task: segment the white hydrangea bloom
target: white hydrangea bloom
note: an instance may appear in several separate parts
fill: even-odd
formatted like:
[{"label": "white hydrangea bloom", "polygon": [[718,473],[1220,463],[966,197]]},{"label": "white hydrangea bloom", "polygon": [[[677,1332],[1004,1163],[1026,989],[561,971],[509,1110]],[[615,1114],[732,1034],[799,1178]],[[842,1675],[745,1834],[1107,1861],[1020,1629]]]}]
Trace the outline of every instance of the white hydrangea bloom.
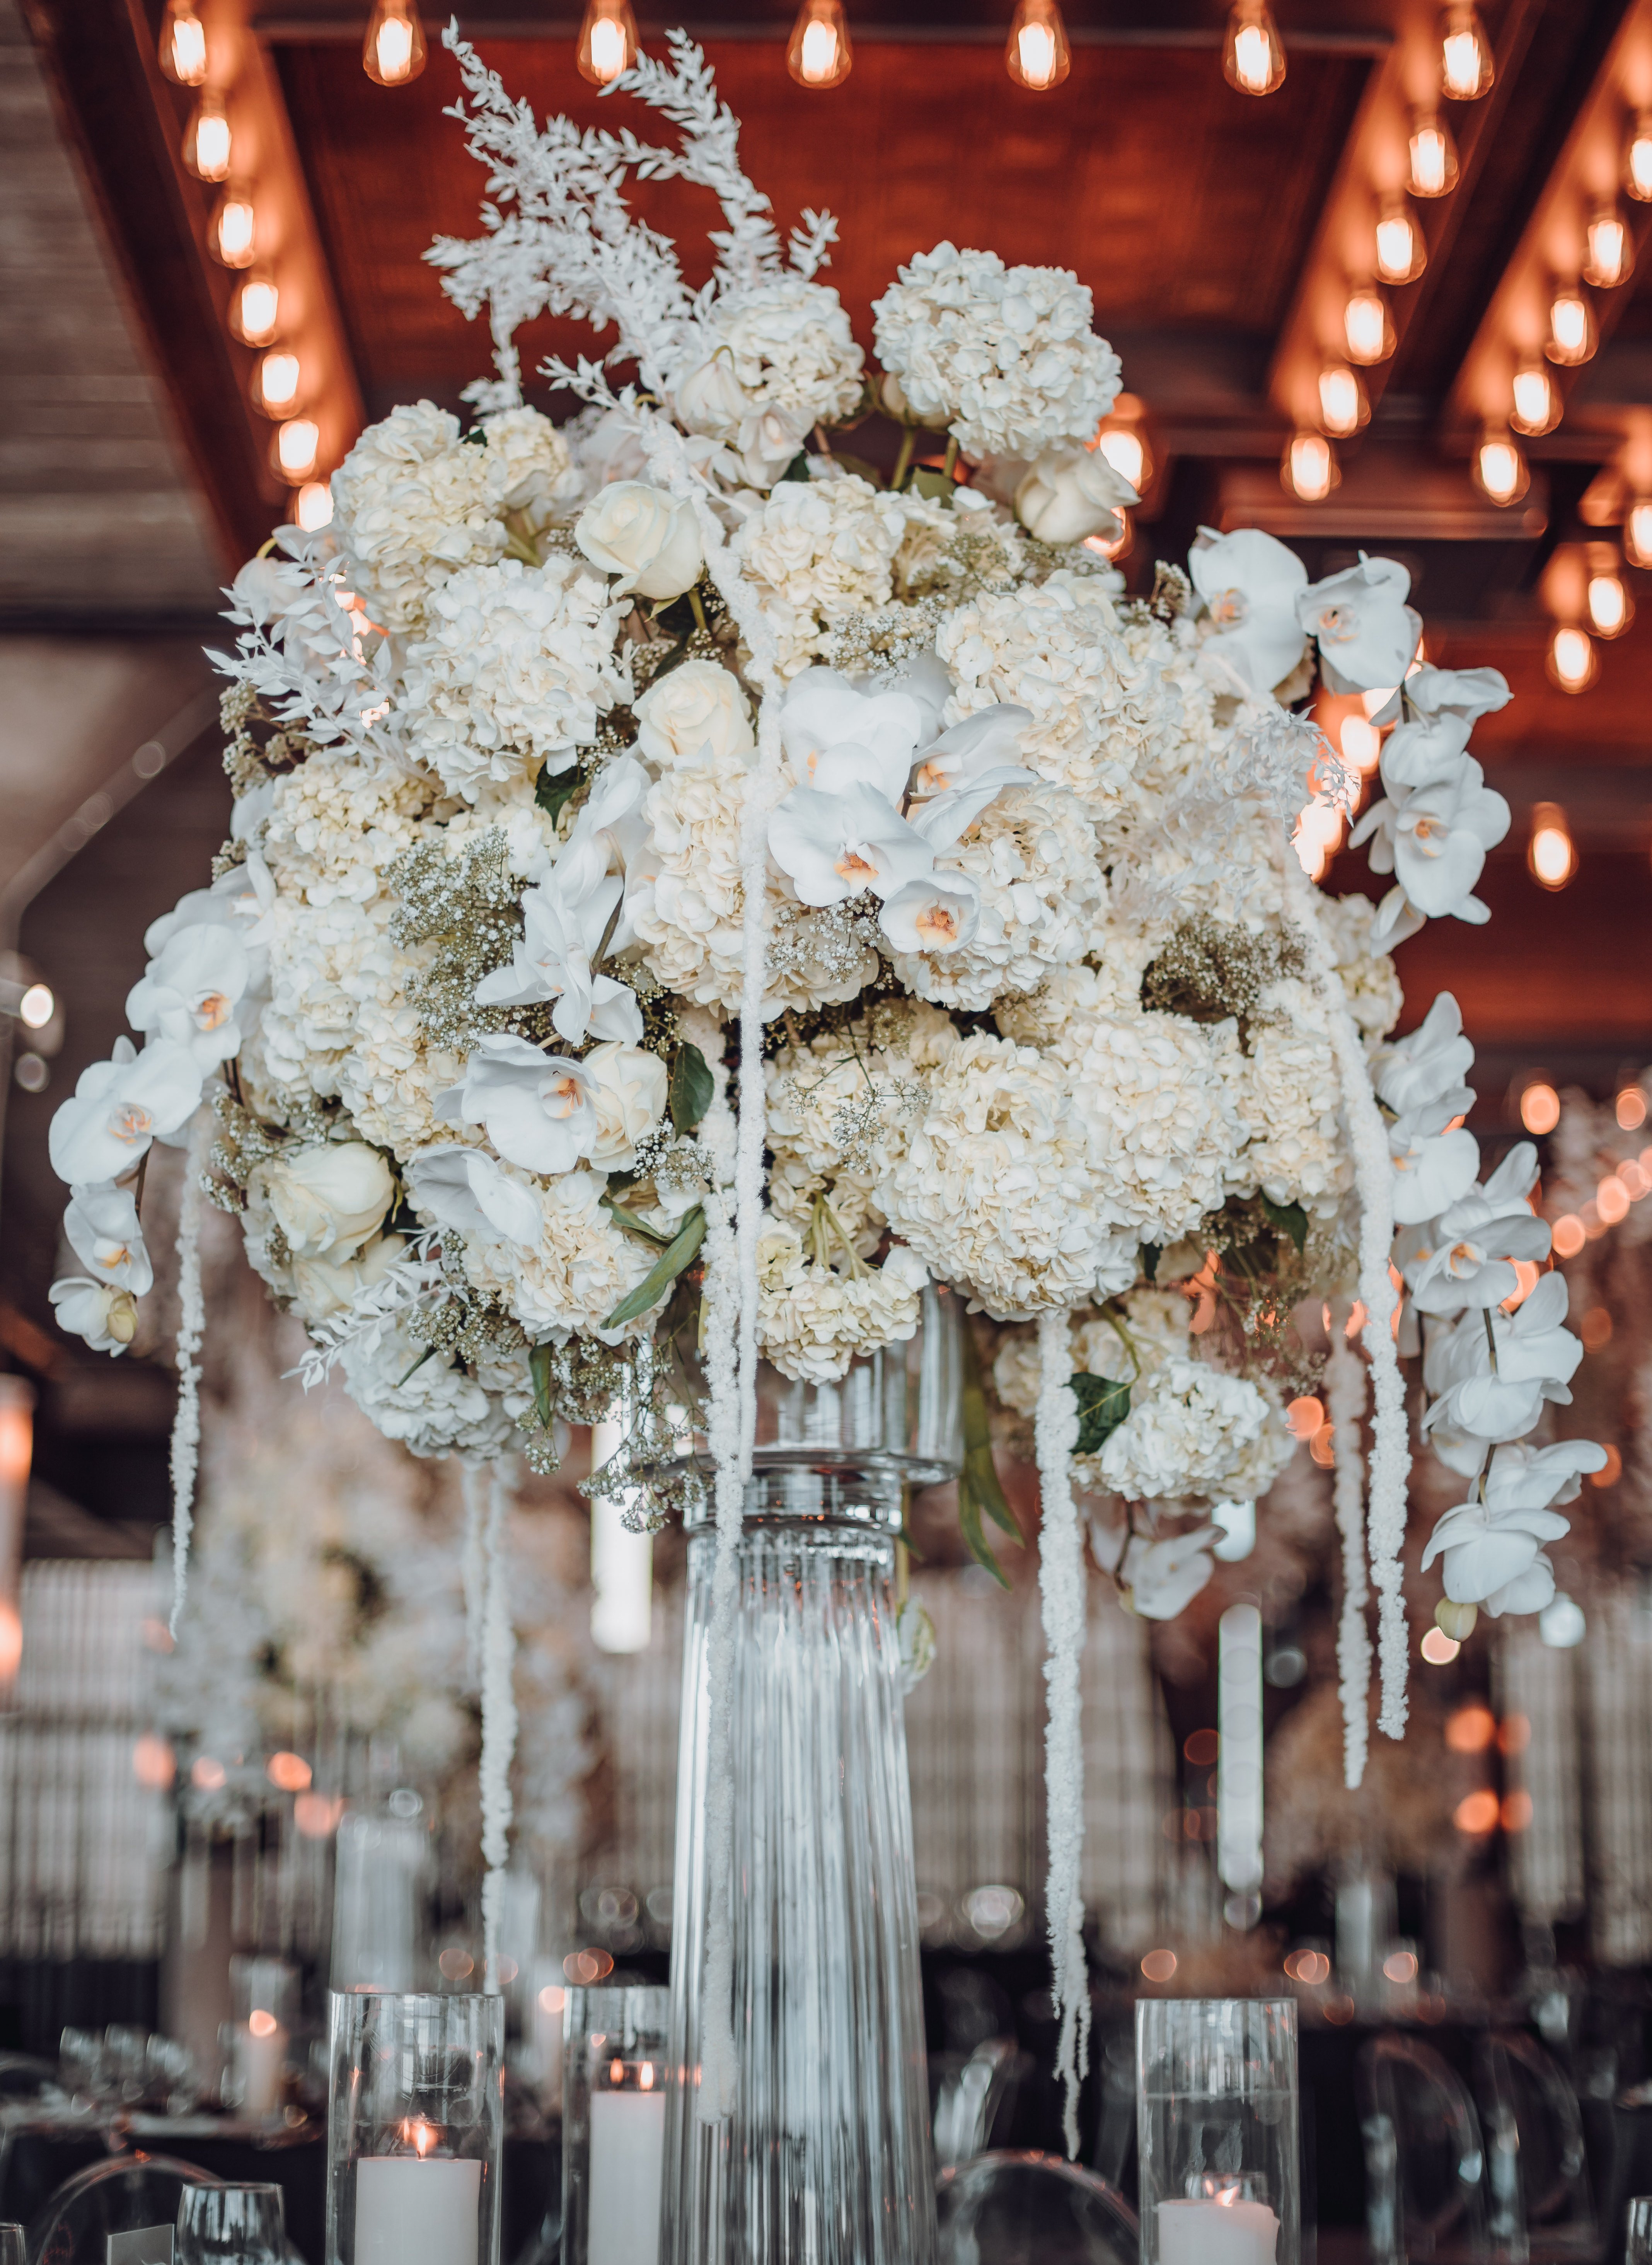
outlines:
[{"label": "white hydrangea bloom", "polygon": [[630,675],[613,651],[621,608],[609,602],[608,580],[571,557],[555,554],[542,568],[528,569],[514,559],[457,571],[427,598],[423,634],[410,640],[398,710],[404,717],[410,747],[452,792],[473,799],[481,782],[531,776],[548,758],[556,770],[567,768],[578,746],[595,739],[599,716],[630,695]]},{"label": "white hydrangea bloom", "polygon": [[979,925],[968,943],[948,954],[902,954],[894,958],[895,973],[909,991],[925,999],[970,1010],[983,1009],[1004,994],[1032,992],[1052,969],[1076,963],[1088,951],[1105,907],[1106,886],[1095,854],[1094,831],[1073,795],[1048,784],[1004,793],[983,812],[957,847],[937,861],[937,872],[959,871],[976,883],[979,894]]},{"label": "white hydrangea bloom", "polygon": [[1025,995],[1001,999],[993,1009],[1001,1034],[1021,1044],[1040,1047],[1072,1067],[1081,1060],[1103,1019],[1139,1012],[1142,974],[1160,947],[1161,932],[1130,933],[1103,922],[1093,940],[1091,958],[1052,969],[1037,989]]},{"label": "white hydrangea bloom", "polygon": [[763,281],[714,305],[705,324],[708,351],[726,357],[741,393],[755,408],[776,410],[795,417],[803,433],[818,422],[833,422],[848,415],[860,402],[863,382],[863,357],[852,335],[848,317],[835,290],[791,275]]},{"label": "white hydrangea bloom", "polygon": [[1096,1181],[1088,1167],[1087,1131],[1061,1068],[1033,1050],[977,1031],[959,1040],[928,1074],[929,1098],[900,1158],[879,1180],[877,1197],[891,1227],[942,1278],[964,1283],[994,1317],[1015,1320],[1125,1288],[1135,1277],[1136,1240],[1115,1234],[1115,1220],[1098,1204]]},{"label": "white hydrangea bloom", "polygon": [[264,832],[262,855],[280,896],[322,907],[343,898],[364,905],[381,892],[383,870],[422,838],[422,826],[439,792],[433,782],[389,767],[366,764],[346,749],[315,753],[298,768],[276,779]]},{"label": "white hydrangea bloom", "polygon": [[1226,1200],[1247,1131],[1234,1108],[1238,1041],[1232,1023],[1200,1026],[1177,1015],[1140,1013],[1101,1018],[1073,1074],[1075,1104],[1088,1131],[1095,1199],[1117,1224],[1161,1246],[1174,1242]]},{"label": "white hydrangea bloom", "polygon": [[[1098,1315],[1081,1310],[1072,1316],[1071,1330],[1073,1372],[1130,1383],[1152,1373],[1170,1358],[1189,1355],[1191,1307],[1183,1293],[1139,1286]],[[1007,1331],[994,1358],[993,1380],[1000,1400],[1016,1412],[1030,1418],[1036,1412],[1041,1387],[1041,1363],[1036,1332],[1026,1328]]]},{"label": "white hydrangea bloom", "polygon": [[1393,959],[1386,951],[1372,949],[1370,938],[1378,907],[1369,898],[1355,893],[1340,898],[1321,895],[1316,907],[1320,923],[1343,983],[1350,1013],[1369,1047],[1386,1037],[1396,1023],[1403,1006],[1403,993]]},{"label": "white hydrangea bloom", "polygon": [[[600,1335],[608,1313],[648,1274],[651,1262],[647,1249],[621,1229],[601,1206],[607,1176],[580,1167],[549,1183],[506,1166],[506,1172],[534,1194],[542,1215],[538,1244],[531,1248],[468,1236],[464,1247],[465,1271],[474,1290],[498,1298],[535,1342],[575,1330]],[[651,1315],[614,1334],[616,1337],[647,1332]]]},{"label": "white hydrangea bloom", "polygon": [[573,467],[567,439],[541,412],[524,405],[487,417],[483,426],[488,496],[501,513],[519,513],[535,530],[554,517],[568,513],[584,485]]},{"label": "white hydrangea bloom", "polygon": [[994,253],[958,249],[944,242],[899,269],[897,280],[874,306],[877,353],[919,416],[946,425],[971,455],[1002,454],[1030,459],[1052,441],[1071,438],[1088,441],[1117,396],[1121,373],[1117,356],[1093,331],[1091,293],[1065,269],[1005,266]]},{"label": "white hydrangea bloom", "polygon": [[448,1365],[440,1354],[422,1360],[426,1347],[404,1329],[385,1331],[375,1342],[359,1338],[346,1346],[341,1362],[346,1390],[382,1432],[421,1457],[452,1453],[487,1459],[499,1455],[512,1443],[514,1429],[501,1404],[461,1368]]},{"label": "white hydrangea bloom", "polygon": [[679,762],[651,786],[642,806],[651,837],[650,867],[630,899],[630,917],[648,966],[661,984],[702,1006],[738,1001],[742,987],[744,893],[740,857],[741,812],[748,779],[744,756],[702,757]]},{"label": "white hydrangea bloom", "polygon": [[365,431],[331,477],[332,533],[372,620],[385,630],[403,632],[418,624],[430,591],[455,569],[496,560],[506,547],[508,534],[498,513],[499,496],[486,448],[461,441],[458,419],[426,401],[396,407],[389,417]]},{"label": "white hydrangea bloom", "polygon": [[772,1220],[758,1242],[759,1344],[764,1357],[794,1381],[823,1382],[843,1377],[854,1358],[912,1337],[918,1327],[925,1270],[906,1249],[894,1249],[882,1268],[846,1275],[807,1257],[796,1228]]},{"label": "white hydrangea bloom", "polygon": [[1237,1491],[1234,1479],[1247,1475],[1258,1460],[1255,1453],[1273,1411],[1258,1387],[1189,1358],[1172,1357],[1132,1389],[1131,1411],[1104,1444],[1098,1457],[1081,1459],[1092,1475],[1091,1482],[1133,1500],[1223,1498]]},{"label": "white hydrangea bloom", "polygon": [[1237,1167],[1236,1185],[1245,1190],[1258,1188],[1277,1204],[1300,1203],[1311,1214],[1333,1218],[1353,1183],[1353,1163],[1346,1139],[1340,1131],[1340,1083],[1325,1011],[1312,987],[1299,979],[1286,979],[1268,987],[1262,997],[1265,1018],[1251,1026],[1249,1057],[1243,1066],[1240,1107],[1253,1132]]},{"label": "white hydrangea bloom", "polygon": [[755,582],[780,638],[782,672],[789,677],[804,666],[819,649],[823,628],[855,612],[886,605],[892,596],[894,564],[909,527],[906,499],[881,492],[856,476],[849,475],[806,482],[782,481],[737,530],[731,546],[743,572]]}]

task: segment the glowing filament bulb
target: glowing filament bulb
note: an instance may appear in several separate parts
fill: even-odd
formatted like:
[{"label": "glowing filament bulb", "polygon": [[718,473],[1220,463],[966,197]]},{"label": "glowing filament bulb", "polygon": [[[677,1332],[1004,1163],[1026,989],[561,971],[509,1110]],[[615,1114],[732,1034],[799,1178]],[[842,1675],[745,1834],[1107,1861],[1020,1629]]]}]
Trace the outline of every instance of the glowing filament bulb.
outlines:
[{"label": "glowing filament bulb", "polygon": [[251,264],[256,250],[256,211],[248,196],[226,191],[217,207],[211,232],[211,246],[217,259],[227,267],[238,268]]},{"label": "glowing filament bulb", "polygon": [[636,24],[630,0],[589,0],[582,25],[577,56],[578,69],[590,83],[601,86],[611,84],[630,68],[636,59],[637,42]]},{"label": "glowing filament bulb", "polygon": [[1624,533],[1626,552],[1631,564],[1644,570],[1652,564],[1652,499],[1640,498],[1632,503],[1626,520]]},{"label": "glowing filament bulb", "polygon": [[1495,503],[1503,507],[1516,501],[1525,491],[1529,477],[1523,453],[1510,438],[1490,432],[1482,438],[1475,460],[1476,477],[1482,492]]},{"label": "glowing filament bulb", "polygon": [[1047,25],[1037,23],[1029,23],[1022,26],[1017,37],[1018,57],[1022,82],[1036,89],[1045,89],[1051,84],[1055,64],[1055,40]]},{"label": "glowing filament bulb", "polygon": [[1597,667],[1593,643],[1586,632],[1575,625],[1562,624],[1556,628],[1551,643],[1548,658],[1549,674],[1559,687],[1570,693],[1582,693],[1593,682]]},{"label": "glowing filament bulb", "polygon": [[1010,26],[1005,54],[1006,70],[1014,82],[1033,91],[1046,91],[1065,80],[1070,69],[1070,49],[1058,0],[1019,0]]},{"label": "glowing filament bulb", "polygon": [[1261,98],[1277,90],[1287,75],[1284,52],[1273,17],[1264,0],[1236,0],[1229,16],[1224,50],[1224,74],[1229,84],[1248,94]]},{"label": "glowing filament bulb", "polygon": [[266,410],[283,415],[292,407],[297,398],[301,375],[299,358],[292,353],[276,352],[265,354],[259,365],[258,385],[262,404]]},{"label": "glowing filament bulb", "polygon": [[1333,364],[1321,370],[1318,383],[1321,420],[1326,433],[1337,437],[1348,438],[1358,431],[1369,414],[1364,389],[1355,372],[1343,364]]},{"label": "glowing filament bulb", "polygon": [[207,47],[205,28],[190,0],[170,0],[160,33],[158,58],[163,73],[176,84],[194,87],[204,83],[207,69]]},{"label": "glowing filament bulb", "polygon": [[1364,288],[1350,294],[1344,310],[1344,337],[1350,361],[1366,367],[1382,361],[1394,351],[1394,335],[1385,301],[1376,290]]},{"label": "glowing filament bulb", "polygon": [[277,461],[282,475],[290,482],[296,484],[307,481],[314,472],[320,436],[318,426],[310,419],[292,419],[280,425],[277,437]]},{"label": "glowing filament bulb", "polygon": [[186,132],[182,153],[186,166],[197,178],[215,184],[227,179],[230,170],[231,134],[222,95],[212,90],[203,91]]},{"label": "glowing filament bulb", "polygon": [[1426,256],[1420,231],[1404,207],[1396,206],[1383,213],[1376,225],[1376,263],[1379,274],[1389,283],[1401,283],[1413,280],[1423,272]]},{"label": "glowing filament bulb", "polygon": [[1553,383],[1541,364],[1530,364],[1516,371],[1512,382],[1513,408],[1510,421],[1516,430],[1531,436],[1546,433],[1556,420],[1558,405]]},{"label": "glowing filament bulb", "polygon": [[1533,876],[1543,887],[1554,891],[1565,886],[1574,876],[1577,859],[1563,808],[1553,803],[1539,803],[1533,808],[1532,830],[1528,848],[1528,865]]},{"label": "glowing filament bulb", "polygon": [[1641,201],[1652,200],[1652,113],[1642,112],[1637,118],[1625,154],[1624,185],[1631,197]]},{"label": "glowing filament bulb", "polygon": [[1448,193],[1459,179],[1459,165],[1454,144],[1448,128],[1436,117],[1431,114],[1417,117],[1409,141],[1410,170],[1409,186],[1412,193],[1421,198],[1437,198]]},{"label": "glowing filament bulb", "polygon": [[1115,471],[1140,494],[1144,493],[1152,477],[1153,460],[1140,431],[1131,424],[1103,426],[1095,443],[1098,452]]},{"label": "glowing filament bulb", "polygon": [[1633,268],[1633,249],[1624,221],[1614,210],[1607,209],[1597,215],[1590,222],[1587,232],[1588,254],[1583,269],[1584,279],[1599,288],[1612,288],[1625,281]]},{"label": "glowing filament bulb", "polygon": [[1441,47],[1442,75],[1445,92],[1453,99],[1466,101],[1479,98],[1490,90],[1495,76],[1493,58],[1475,6],[1455,0],[1443,12]]},{"label": "glowing filament bulb", "polygon": [[1607,640],[1619,637],[1628,626],[1634,611],[1627,586],[1623,580],[1614,547],[1605,543],[1589,545],[1586,601],[1590,626],[1596,636]]},{"label": "glowing filament bulb", "polygon": [[271,343],[276,332],[280,296],[274,282],[258,277],[243,282],[235,302],[233,326],[242,342],[255,348]]},{"label": "glowing filament bulb", "polygon": [[426,64],[426,48],[422,25],[411,0],[377,0],[368,22],[362,51],[363,69],[377,84],[389,87],[406,84],[419,75]]},{"label": "glowing filament bulb", "polygon": [[853,58],[847,18],[841,0],[804,0],[793,26],[788,48],[788,69],[795,82],[811,90],[827,90],[841,84],[849,73]]},{"label": "glowing filament bulb", "polygon": [[1589,303],[1577,290],[1561,290],[1555,295],[1550,309],[1550,334],[1545,348],[1547,358],[1562,366],[1575,366],[1587,361],[1596,349],[1594,327]]},{"label": "glowing filament bulb", "polygon": [[1340,478],[1335,454],[1328,439],[1317,433],[1304,431],[1292,435],[1282,466],[1283,482],[1287,491],[1304,502],[1317,502],[1325,499]]},{"label": "glowing filament bulb", "polygon": [[315,532],[331,523],[333,507],[330,484],[324,482],[309,482],[301,488],[295,508],[296,522],[304,532]]}]

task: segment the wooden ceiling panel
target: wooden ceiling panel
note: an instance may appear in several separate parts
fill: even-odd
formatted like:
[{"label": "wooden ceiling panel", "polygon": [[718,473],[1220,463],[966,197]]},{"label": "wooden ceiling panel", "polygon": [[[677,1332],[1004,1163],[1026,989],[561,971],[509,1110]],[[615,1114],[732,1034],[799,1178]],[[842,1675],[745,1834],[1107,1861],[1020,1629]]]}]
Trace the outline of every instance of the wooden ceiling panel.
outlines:
[{"label": "wooden ceiling panel", "polygon": [[[805,205],[831,204],[843,229],[831,273],[863,342],[870,345],[870,306],[903,260],[946,235],[1018,261],[1072,266],[1094,291],[1100,329],[1216,328],[1267,339],[1280,323],[1370,67],[1368,56],[1339,53],[1301,55],[1279,94],[1259,105],[1229,90],[1209,48],[1077,47],[1066,84],[1037,98],[1008,84],[997,45],[865,40],[847,87],[826,97],[795,87],[769,41],[712,39],[707,45],[724,94],[744,120],[744,161],[788,229]],[[449,399],[484,367],[484,342],[447,305],[420,256],[434,233],[474,234],[484,178],[442,109],[459,91],[453,60],[436,49],[423,79],[393,93],[371,84],[349,46],[293,40],[276,48],[289,109],[371,410],[426,390]],[[515,94],[586,123],[625,111],[655,131],[650,114],[622,97],[606,104],[574,74],[568,43],[516,40],[483,44]],[[711,202],[703,193],[670,183],[640,192],[637,208],[680,239],[690,280],[702,280]],[[549,348],[586,343],[589,332],[546,323],[526,339],[525,368]]]}]

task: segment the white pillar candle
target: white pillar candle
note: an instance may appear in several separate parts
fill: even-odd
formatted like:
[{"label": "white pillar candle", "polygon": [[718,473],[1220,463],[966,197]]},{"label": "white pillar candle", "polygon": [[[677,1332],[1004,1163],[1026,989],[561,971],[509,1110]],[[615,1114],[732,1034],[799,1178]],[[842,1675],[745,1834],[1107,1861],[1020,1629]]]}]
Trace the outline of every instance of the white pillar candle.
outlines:
[{"label": "white pillar candle", "polygon": [[477,2265],[481,2162],[475,2159],[410,2155],[362,2158],[357,2162],[354,2265]]},{"label": "white pillar candle", "polygon": [[288,2041],[286,2030],[269,2012],[255,2009],[247,2021],[236,2024],[232,2049],[232,2081],[241,2113],[250,2121],[262,2122],[273,2117],[280,2105],[280,2080]]},{"label": "white pillar candle", "polygon": [[658,2265],[665,2128],[665,2097],[662,2090],[593,2090],[590,2096],[590,2136],[587,2265]]},{"label": "white pillar candle", "polygon": [[[546,2107],[560,2108],[563,2086],[563,2042],[566,1992],[560,1981],[543,1979],[533,1996],[530,2038],[530,2067],[541,2100]],[[536,1977],[560,1972],[560,1969],[541,1961],[535,1968]]]},{"label": "white pillar candle", "polygon": [[1246,2200],[1188,2199],[1158,2203],[1159,2265],[1275,2265],[1279,2225],[1276,2213],[1266,2203]]}]

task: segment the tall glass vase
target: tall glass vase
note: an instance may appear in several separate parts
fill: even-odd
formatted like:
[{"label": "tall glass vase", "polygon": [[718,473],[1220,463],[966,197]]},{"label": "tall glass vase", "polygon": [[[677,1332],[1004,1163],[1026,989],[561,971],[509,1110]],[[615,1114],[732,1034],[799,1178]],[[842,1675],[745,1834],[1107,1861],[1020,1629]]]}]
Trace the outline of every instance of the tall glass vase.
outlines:
[{"label": "tall glass vase", "polygon": [[955,1296],[928,1291],[920,1339],[855,1363],[841,1383],[804,1386],[762,1369],[754,1475],[746,1490],[732,1665],[733,2022],[739,2075],[734,2111],[720,2123],[700,2121],[697,2093],[710,1890],[706,1817],[709,1737],[708,1652],[716,1540],[710,1507],[691,1519],[672,1961],[672,2065],[682,2073],[668,2105],[662,2261],[673,2265],[935,2265],[937,2249],[901,1676],[891,1585],[905,1489],[951,1476],[960,1463],[961,1314]]}]

